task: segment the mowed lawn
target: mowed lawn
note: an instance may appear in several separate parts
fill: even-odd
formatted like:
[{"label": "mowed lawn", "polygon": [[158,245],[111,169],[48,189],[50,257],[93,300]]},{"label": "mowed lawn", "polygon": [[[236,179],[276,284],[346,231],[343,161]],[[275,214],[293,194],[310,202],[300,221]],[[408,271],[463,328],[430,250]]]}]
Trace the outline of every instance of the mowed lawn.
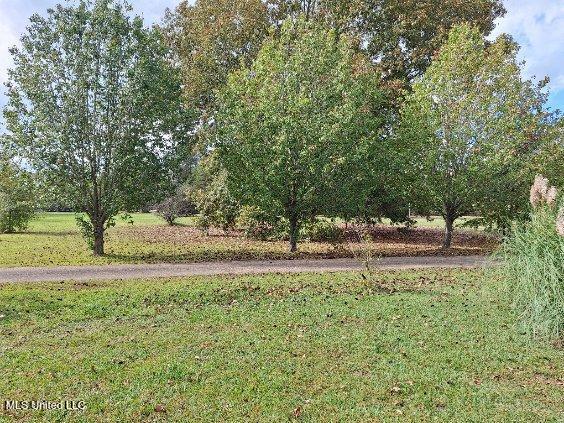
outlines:
[{"label": "mowed lawn", "polygon": [[[208,236],[194,227],[195,218],[179,218],[179,226],[170,227],[153,214],[133,214],[133,224],[117,219],[117,226],[108,230],[106,240],[106,257],[94,258],[79,233],[72,213],[46,213],[33,220],[27,232],[15,234],[0,234],[0,267],[31,266],[79,265],[88,264],[183,262],[193,262],[213,260],[248,259],[311,258],[347,257],[353,254],[347,242],[337,243],[301,242],[297,254],[289,254],[287,242],[281,241],[271,242],[246,239],[236,231],[226,233],[215,228]],[[408,233],[399,233],[396,228],[382,225],[376,229],[373,242],[368,247],[377,255],[429,255],[440,254],[442,219],[436,219],[430,222],[425,219],[419,219],[417,229]],[[481,232],[462,230],[454,238],[454,247],[448,254],[485,254],[496,245]]]},{"label": "mowed lawn", "polygon": [[380,272],[369,282],[356,273],[253,276],[45,284],[0,286],[0,400],[83,400],[88,408],[83,412],[5,412],[1,416],[22,421],[291,421],[379,421],[520,422],[561,421],[564,417],[564,351],[552,345],[529,341],[520,331],[508,306],[494,296],[496,282],[475,271]]}]

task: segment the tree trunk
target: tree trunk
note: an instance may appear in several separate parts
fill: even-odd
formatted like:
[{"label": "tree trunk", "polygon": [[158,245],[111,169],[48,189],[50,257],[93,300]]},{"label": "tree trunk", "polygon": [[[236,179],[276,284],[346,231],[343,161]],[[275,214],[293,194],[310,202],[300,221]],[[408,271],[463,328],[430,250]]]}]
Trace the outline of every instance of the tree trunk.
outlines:
[{"label": "tree trunk", "polygon": [[297,251],[297,247],[298,231],[299,230],[298,225],[298,221],[297,216],[293,215],[292,215],[289,220],[290,220],[290,252],[293,252],[292,253]]},{"label": "tree trunk", "polygon": [[95,256],[104,256],[104,222],[100,222],[98,219],[92,222],[94,234],[94,239],[93,252]]},{"label": "tree trunk", "polygon": [[447,249],[451,247],[453,232],[453,228],[455,217],[454,213],[450,207],[445,207],[444,220],[445,218],[445,234],[443,244],[443,249]]}]

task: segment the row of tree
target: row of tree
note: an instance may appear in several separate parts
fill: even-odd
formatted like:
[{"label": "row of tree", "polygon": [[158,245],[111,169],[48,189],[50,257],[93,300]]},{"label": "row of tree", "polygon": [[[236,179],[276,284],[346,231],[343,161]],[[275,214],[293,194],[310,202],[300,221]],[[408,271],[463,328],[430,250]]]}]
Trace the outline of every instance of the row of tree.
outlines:
[{"label": "row of tree", "polygon": [[562,180],[562,124],[558,114],[546,110],[545,81],[537,84],[522,78],[516,43],[504,35],[491,43],[484,38],[504,9],[499,1],[453,1],[344,0],[199,0],[193,5],[183,1],[174,12],[168,11],[162,26],[147,29],[126,3],[118,0],[81,0],[74,6],[57,6],[44,17],[34,15],[19,48],[12,49],[15,66],[10,71],[6,117],[9,134],[3,138],[3,149],[23,160],[38,180],[85,217],[78,220],[96,255],[104,252],[104,233],[120,211],[137,209],[171,196],[188,180],[205,213],[225,202],[257,208],[267,221],[287,220],[291,250],[296,250],[300,226],[317,215],[370,219],[386,216],[396,221],[407,221],[409,206],[424,214],[440,213],[446,220],[445,248],[450,245],[454,220],[467,213],[478,213],[485,222],[502,227],[525,212],[529,181],[537,170]]},{"label": "row of tree", "polygon": [[279,35],[265,43],[251,66],[231,73],[225,88],[219,91],[215,141],[220,159],[230,178],[232,192],[246,204],[250,204],[288,219],[291,247],[295,251],[299,225],[318,214],[333,216],[380,216],[390,212],[389,204],[396,204],[394,216],[406,221],[407,200],[420,212],[442,214],[446,223],[444,248],[451,245],[454,220],[469,213],[478,213],[485,222],[503,226],[526,210],[526,192],[534,173],[545,164],[543,154],[557,135],[556,116],[545,110],[546,95],[543,91],[545,81],[535,84],[522,78],[515,44],[504,36],[488,44],[478,29],[468,23],[455,26],[427,70],[413,85],[398,112],[390,103],[389,94],[382,85],[380,76],[363,54],[357,53],[348,38],[317,24],[300,19],[286,21]]}]

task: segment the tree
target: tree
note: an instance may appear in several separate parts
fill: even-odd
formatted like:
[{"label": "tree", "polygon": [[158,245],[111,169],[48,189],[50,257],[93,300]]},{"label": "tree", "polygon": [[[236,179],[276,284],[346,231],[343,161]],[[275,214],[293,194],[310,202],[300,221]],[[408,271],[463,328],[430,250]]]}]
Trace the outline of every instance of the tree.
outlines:
[{"label": "tree", "polygon": [[415,206],[430,213],[439,213],[445,218],[446,226],[443,247],[450,248],[455,220],[465,214],[477,212],[487,219],[501,223],[516,216],[521,211],[527,210],[524,199],[534,171],[535,156],[543,149],[549,115],[544,109],[547,96],[542,89],[546,81],[536,84],[522,79],[520,65],[516,58],[517,47],[510,39],[502,36],[490,45],[485,42],[479,29],[467,23],[452,29],[447,43],[443,46],[422,79],[415,83],[402,111],[402,121],[398,133],[396,150],[400,162],[404,163],[405,179],[412,187],[412,199]]},{"label": "tree", "polygon": [[434,54],[447,39],[449,31],[453,26],[466,22],[473,23],[485,36],[495,28],[494,20],[504,15],[505,11],[501,0],[352,0],[348,1],[334,0],[265,0],[269,6],[270,18],[272,23],[282,22],[286,17],[303,14],[309,18],[317,20],[341,33],[345,33],[356,38],[360,49],[366,52],[369,57],[377,63],[385,78],[390,81],[399,81],[402,88],[406,88],[414,78],[423,74],[429,65]]},{"label": "tree", "polygon": [[[221,164],[226,171],[230,189],[241,204],[258,207],[267,214],[286,218],[289,222],[290,250],[296,252],[299,229],[303,221],[335,207],[347,185],[337,183],[347,171],[357,169],[363,160],[369,161],[384,121],[380,110],[383,103],[383,94],[378,87],[379,77],[371,72],[371,66],[360,56],[355,54],[346,37],[338,37],[335,31],[328,31],[318,24],[301,18],[296,21],[287,20],[282,27],[280,37],[273,37],[265,43],[252,67],[233,72],[220,96],[220,106],[217,118],[217,147]],[[353,181],[358,173],[350,172],[347,181]]]},{"label": "tree", "polygon": [[0,233],[10,233],[25,230],[30,220],[34,217],[36,209],[35,198],[35,188],[32,176],[27,172],[21,169],[5,157],[0,157]]},{"label": "tree", "polygon": [[266,6],[261,0],[245,0],[241,1],[223,0],[197,0],[193,5],[184,0],[177,7],[174,12],[167,12],[165,26],[169,41],[174,48],[181,66],[184,83],[185,100],[200,109],[204,115],[213,110],[215,90],[223,86],[229,73],[244,64],[249,65],[255,57],[268,33],[269,24]]},{"label": "tree", "polygon": [[20,157],[26,159],[40,179],[56,189],[63,203],[72,205],[76,212],[85,213],[87,219],[78,216],[78,221],[96,256],[104,254],[104,233],[119,212],[138,208],[148,202],[155,203],[172,188],[175,172],[169,167],[178,164],[178,157],[188,152],[188,138],[193,120],[190,113],[181,105],[181,81],[179,71],[171,65],[171,56],[158,29],[145,29],[141,17],[129,17],[130,5],[119,0],[80,0],[76,6],[58,6],[48,10],[46,18],[34,14],[26,33],[21,39],[22,47],[11,50],[15,66],[9,71],[8,92],[9,102],[5,110],[10,147]]},{"label": "tree", "polygon": [[[501,0],[447,0],[439,2],[434,0],[249,0],[235,2],[231,0],[197,0],[193,2],[182,0],[173,12],[168,11],[164,23],[165,32],[181,66],[184,84],[184,97],[187,104],[199,108],[201,125],[197,132],[206,140],[207,123],[211,123],[216,109],[214,93],[225,85],[228,74],[244,65],[249,67],[271,30],[278,35],[282,24],[287,18],[296,19],[300,16],[320,23],[340,34],[346,34],[354,43],[357,49],[364,52],[380,69],[390,88],[394,89],[399,100],[415,77],[420,76],[430,64],[433,55],[446,39],[449,30],[458,23],[470,22],[479,27],[484,34],[489,34],[494,27],[494,20],[505,13]],[[397,108],[401,101],[390,99],[391,105]]]},{"label": "tree", "polygon": [[545,139],[544,149],[539,150],[536,161],[535,173],[546,175],[556,186],[564,188],[564,173],[562,170],[562,163],[564,163],[564,118],[561,112],[559,111],[553,113],[551,124],[548,127],[548,133]]},{"label": "tree", "polygon": [[459,24],[469,22],[485,36],[495,28],[495,20],[506,13],[501,0],[362,0],[356,14],[352,16],[357,20],[356,30],[363,41],[365,50],[370,57],[377,62],[387,80],[398,80],[405,86],[424,73],[436,52],[447,39],[450,29]]},{"label": "tree", "polygon": [[356,22],[363,4],[364,0],[352,0],[348,1],[336,0],[264,0],[268,7],[269,17],[269,21],[274,25],[279,26],[289,17],[295,19],[301,16],[308,20],[315,20],[334,30],[339,33],[350,33],[355,28]]}]

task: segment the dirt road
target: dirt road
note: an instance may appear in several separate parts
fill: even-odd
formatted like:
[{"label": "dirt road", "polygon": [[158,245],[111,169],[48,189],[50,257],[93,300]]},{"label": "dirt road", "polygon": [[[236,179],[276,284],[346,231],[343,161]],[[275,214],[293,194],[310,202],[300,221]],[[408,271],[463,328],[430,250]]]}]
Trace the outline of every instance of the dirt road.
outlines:
[{"label": "dirt road", "polygon": [[[269,261],[231,261],[185,264],[157,264],[86,266],[43,267],[11,268],[0,269],[0,284],[7,283],[24,283],[75,280],[75,281],[96,280],[151,278],[158,277],[175,277],[201,275],[283,273],[349,271],[362,269],[361,263],[353,259],[326,259],[324,260],[291,260]],[[374,268],[385,269],[450,268],[469,268],[482,267],[488,264],[489,260],[482,256],[454,256],[450,257],[392,257],[380,259],[373,264]]]}]

